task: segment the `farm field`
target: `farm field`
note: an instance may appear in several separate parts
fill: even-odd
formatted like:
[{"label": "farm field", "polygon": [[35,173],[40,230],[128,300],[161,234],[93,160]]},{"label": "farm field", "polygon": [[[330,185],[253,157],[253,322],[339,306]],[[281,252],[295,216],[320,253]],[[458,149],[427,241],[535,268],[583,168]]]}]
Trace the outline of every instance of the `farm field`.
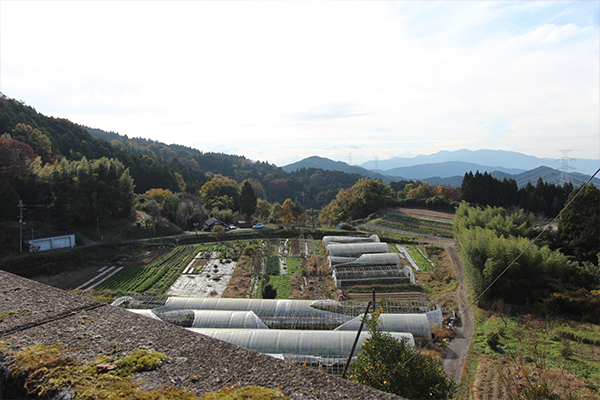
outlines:
[{"label": "farm field", "polygon": [[370,221],[362,225],[363,229],[375,233],[384,233],[389,234],[397,240],[404,241],[416,241],[424,239],[430,241],[442,242],[452,240],[453,234],[452,224],[454,219],[454,213],[420,209],[394,208],[389,208],[378,212],[378,218]]},{"label": "farm field", "polygon": [[469,356],[463,390],[476,400],[509,398],[516,387],[530,387],[532,393],[538,393],[536,398],[595,399],[600,398],[598,391],[600,384],[600,326],[592,324],[579,323],[558,318],[537,318],[531,315],[517,317],[501,314],[488,314],[479,309],[477,326]]},{"label": "farm field", "polygon": [[165,294],[169,296],[208,297],[221,297],[230,280],[237,263],[229,259],[219,258],[221,251],[200,251],[196,258],[187,265],[183,272]]},{"label": "farm field", "polygon": [[95,290],[103,290],[118,291],[126,293],[130,292],[145,293],[160,295],[165,293],[178,277],[191,260],[196,256],[201,249],[197,246],[181,246],[174,249],[168,254],[160,260],[148,266],[141,267],[131,266],[126,266],[120,271],[106,280],[95,286]]},{"label": "farm field", "polygon": [[35,280],[39,282],[65,290],[73,290],[95,278],[103,267],[123,265],[139,267],[153,264],[159,261],[171,251],[171,249],[165,248],[160,249],[157,248],[148,250],[142,257],[132,259],[122,258],[114,262],[107,262],[89,267],[82,268],[72,271],[68,271],[53,275],[36,277]]}]

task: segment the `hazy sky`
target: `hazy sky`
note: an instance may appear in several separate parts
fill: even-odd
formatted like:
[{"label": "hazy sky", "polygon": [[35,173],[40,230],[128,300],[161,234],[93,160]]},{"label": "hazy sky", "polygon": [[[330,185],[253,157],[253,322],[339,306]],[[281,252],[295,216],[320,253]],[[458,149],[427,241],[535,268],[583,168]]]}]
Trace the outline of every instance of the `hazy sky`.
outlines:
[{"label": "hazy sky", "polygon": [[31,106],[43,114],[66,118],[76,123],[128,135],[190,146],[203,151],[218,151],[282,165],[313,155],[359,164],[369,160],[434,153],[440,150],[477,149],[511,150],[541,157],[560,158],[560,149],[572,149],[570,157],[600,159],[600,1],[526,1],[522,2],[462,1],[333,2],[131,1],[0,1],[0,91]]}]

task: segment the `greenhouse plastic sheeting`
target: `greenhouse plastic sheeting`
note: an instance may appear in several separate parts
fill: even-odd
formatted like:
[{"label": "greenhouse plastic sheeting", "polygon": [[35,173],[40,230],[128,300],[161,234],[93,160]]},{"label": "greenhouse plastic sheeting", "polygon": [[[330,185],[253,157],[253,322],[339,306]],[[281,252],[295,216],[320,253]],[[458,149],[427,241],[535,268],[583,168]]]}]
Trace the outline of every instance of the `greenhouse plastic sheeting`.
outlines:
[{"label": "greenhouse plastic sheeting", "polygon": [[433,310],[425,313],[429,321],[431,326],[437,326],[442,324],[443,322],[443,315],[441,310],[439,307],[435,310]]},{"label": "greenhouse plastic sheeting", "polygon": [[[317,315],[327,314],[328,312],[310,307],[316,301],[312,300],[276,300],[254,299],[224,298],[200,298],[170,297],[165,301],[165,306],[160,308],[175,310],[180,309],[205,310],[238,311],[252,311],[260,316],[265,315],[293,314],[304,315],[312,314]],[[339,302],[331,301],[325,302],[321,302],[321,304],[330,304],[335,307],[341,306]]]},{"label": "greenhouse plastic sheeting", "polygon": [[390,253],[389,247],[387,243],[353,243],[349,244],[331,244],[327,246],[327,251],[329,255],[334,256],[339,256],[346,257],[356,255],[358,259],[358,257],[363,254],[370,253]]},{"label": "greenhouse plastic sheeting", "polygon": [[[357,332],[349,331],[306,331],[284,330],[263,330],[217,329],[187,328],[192,331],[266,354],[285,354],[308,355],[322,357],[347,357],[351,350]],[[415,342],[412,334],[392,332],[392,336],[399,340],[406,338],[413,347]],[[353,355],[358,354],[365,339],[369,336],[369,332],[362,332]]]},{"label": "greenhouse plastic sheeting", "polygon": [[371,265],[375,266],[382,265],[401,265],[401,259],[398,253],[372,253],[370,254],[363,254],[359,257],[353,260],[347,257],[330,257],[328,258],[341,259],[349,259],[349,261],[345,263],[339,263],[333,267],[335,268],[342,267],[347,265],[350,266],[354,266]]},{"label": "greenhouse plastic sheeting", "polygon": [[242,311],[216,311],[194,310],[195,317],[193,322],[192,327],[197,328],[220,328],[243,329],[269,329],[257,316],[254,312],[250,311],[246,312]]},{"label": "greenhouse plastic sheeting", "polygon": [[376,235],[372,235],[368,237],[348,236],[324,236],[322,239],[323,244],[326,246],[330,244],[356,243],[375,242],[380,242],[380,238]]},{"label": "greenhouse plastic sheeting", "polygon": [[[383,331],[394,332],[404,332],[411,333],[414,337],[416,341],[429,340],[431,339],[431,330],[429,320],[425,314],[381,314],[379,317],[378,329]],[[362,320],[362,316],[353,319],[336,328],[335,331],[358,331],[360,325]]]},{"label": "greenhouse plastic sheeting", "polygon": [[153,313],[152,310],[148,309],[127,309],[127,311],[140,315],[141,315],[154,319],[160,320],[160,318]]}]

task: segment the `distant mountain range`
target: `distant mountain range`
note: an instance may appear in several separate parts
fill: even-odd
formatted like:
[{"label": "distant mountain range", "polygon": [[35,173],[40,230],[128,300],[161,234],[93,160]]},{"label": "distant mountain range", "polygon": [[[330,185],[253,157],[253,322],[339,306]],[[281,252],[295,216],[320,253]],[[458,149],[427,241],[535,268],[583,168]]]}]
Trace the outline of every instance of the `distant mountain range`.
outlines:
[{"label": "distant mountain range", "polygon": [[281,167],[285,172],[294,172],[303,168],[314,168],[333,171],[339,171],[353,174],[357,174],[374,179],[383,180],[381,181],[386,184],[399,179],[395,179],[387,174],[383,174],[376,171],[372,171],[358,166],[352,166],[344,162],[336,161],[321,157],[316,156],[312,156],[297,162]]},{"label": "distant mountain range", "polygon": [[[433,184],[443,184],[456,187],[461,186],[464,174],[468,172],[487,172],[498,179],[515,179],[519,187],[525,186],[529,182],[535,185],[540,177],[547,183],[560,184],[564,175],[560,171],[548,165],[553,165],[560,168],[559,161],[548,158],[539,158],[515,152],[496,150],[459,150],[457,151],[443,151],[430,155],[422,155],[411,158],[396,157],[386,160],[370,161],[358,166],[352,166],[345,163],[315,156],[281,167],[286,171],[290,172],[305,168],[316,168],[355,173],[375,179],[380,179],[385,183],[403,180],[416,180]],[[586,173],[570,172],[567,177],[575,186],[585,182],[600,166],[600,160],[578,159],[568,165],[577,165],[577,170]],[[600,179],[594,178],[593,183],[599,185]]]},{"label": "distant mountain range", "polygon": [[[377,170],[389,172],[393,169],[403,167],[407,167],[428,164],[435,164],[449,162],[460,162],[477,164],[484,167],[488,171],[509,169],[522,171],[510,173],[518,173],[534,169],[541,166],[546,166],[552,168],[560,169],[561,165],[559,157],[555,159],[551,158],[540,158],[512,151],[496,150],[480,150],[474,151],[463,149],[455,151],[442,151],[429,155],[419,155],[411,158],[395,157],[386,160],[370,161],[363,163],[361,167],[371,170]],[[570,166],[580,173],[591,175],[600,167],[600,160],[588,159],[579,159],[575,158],[570,162]]]}]

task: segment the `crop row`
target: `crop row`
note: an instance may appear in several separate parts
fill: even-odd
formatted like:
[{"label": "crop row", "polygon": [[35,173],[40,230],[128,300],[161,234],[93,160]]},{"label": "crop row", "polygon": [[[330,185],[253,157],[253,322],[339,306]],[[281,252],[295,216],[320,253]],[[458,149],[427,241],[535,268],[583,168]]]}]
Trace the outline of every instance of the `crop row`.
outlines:
[{"label": "crop row", "polygon": [[114,291],[131,292],[150,292],[160,294],[164,293],[168,288],[164,285],[170,281],[173,276],[177,276],[189,262],[198,252],[198,247],[186,246],[181,246],[176,248],[167,255],[157,262],[149,266],[141,267],[130,266],[124,267],[121,271],[96,287],[99,290],[106,289]]},{"label": "crop row", "polygon": [[214,244],[216,245],[204,245],[199,248],[199,251],[204,252],[223,252],[227,250],[227,246],[223,244],[218,245]]},{"label": "crop row", "polygon": [[405,246],[408,251],[413,259],[420,269],[425,271],[433,269],[432,268],[432,266],[430,262],[424,258],[420,251],[414,246]]},{"label": "crop row", "polygon": [[280,274],[280,264],[279,257],[277,256],[267,256],[265,259],[265,272],[267,275],[276,276]]}]

